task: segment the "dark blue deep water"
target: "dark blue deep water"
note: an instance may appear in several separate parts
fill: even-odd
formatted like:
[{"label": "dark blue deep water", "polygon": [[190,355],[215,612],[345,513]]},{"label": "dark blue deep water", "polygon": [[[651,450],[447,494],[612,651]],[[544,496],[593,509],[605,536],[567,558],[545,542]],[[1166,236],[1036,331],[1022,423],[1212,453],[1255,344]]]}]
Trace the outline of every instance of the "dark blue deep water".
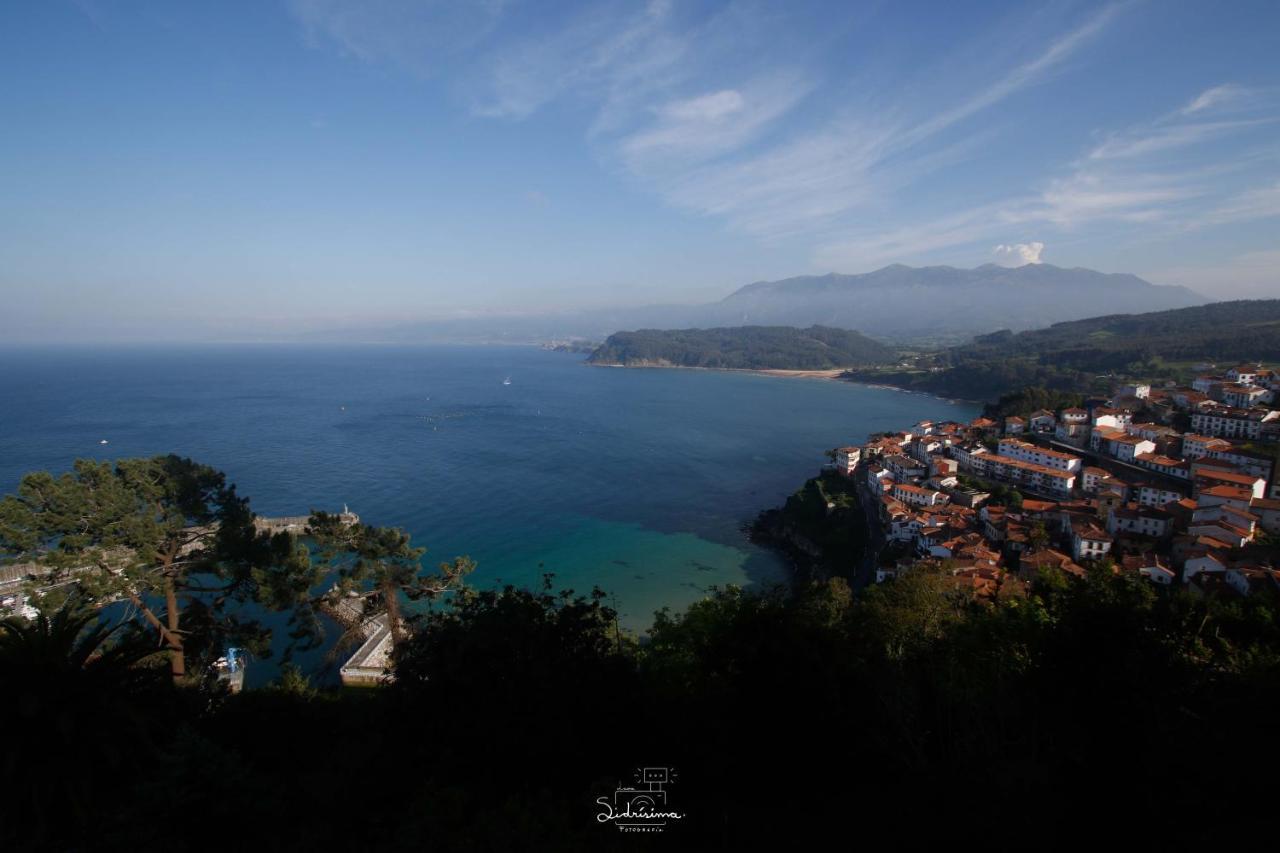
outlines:
[{"label": "dark blue deep water", "polygon": [[748,542],[742,528],[759,510],[779,504],[821,465],[823,449],[862,439],[871,431],[906,427],[923,418],[969,418],[974,408],[924,396],[837,382],[708,371],[592,368],[580,356],[523,347],[230,347],[0,350],[0,489],[10,492],[27,470],[65,470],[74,459],[179,453],[223,469],[264,515],[304,514],[311,508],[340,509],[344,502],[371,524],[405,526],[437,561],[466,553],[480,563],[472,583],[535,585],[544,571],[556,573],[556,587],[587,591],[594,583],[613,593],[628,625],[644,627],[657,607],[687,605],[712,584],[770,582],[783,577],[778,559]]}]

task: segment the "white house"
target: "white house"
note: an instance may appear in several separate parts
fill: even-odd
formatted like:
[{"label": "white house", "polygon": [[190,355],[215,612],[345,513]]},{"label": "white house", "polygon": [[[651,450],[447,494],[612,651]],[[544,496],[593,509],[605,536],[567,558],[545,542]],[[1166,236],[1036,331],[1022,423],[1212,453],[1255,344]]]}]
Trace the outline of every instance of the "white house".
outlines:
[{"label": "white house", "polygon": [[1208,552],[1187,559],[1184,565],[1183,574],[1184,581],[1188,581],[1202,572],[1217,574],[1225,574],[1227,567],[1225,558],[1216,552]]},{"label": "white house", "polygon": [[1082,467],[1082,461],[1080,457],[1070,454],[1045,448],[1013,438],[1003,438],[998,445],[998,454],[1043,466],[1070,472],[1079,472]]},{"label": "white house", "polygon": [[1232,444],[1224,439],[1192,433],[1187,433],[1182,436],[1182,456],[1187,459],[1198,459],[1206,456],[1210,449],[1219,449],[1230,448]]},{"label": "white house", "polygon": [[1280,416],[1280,412],[1272,410],[1248,409],[1233,407],[1218,406],[1191,413],[1191,423],[1193,431],[1203,435],[1244,439],[1256,439],[1260,437],[1263,424],[1274,420]]},{"label": "white house", "polygon": [[1188,533],[1193,536],[1202,536],[1211,538],[1234,548],[1242,547],[1252,540],[1252,534],[1242,528],[1238,528],[1223,521],[1194,523],[1188,527]]},{"label": "white house", "polygon": [[1211,394],[1215,387],[1219,388],[1227,381],[1222,377],[1210,375],[1202,375],[1195,378],[1192,383],[1193,390],[1207,395]]},{"label": "white house", "polygon": [[835,465],[836,470],[847,475],[853,474],[861,458],[861,448],[853,446],[838,448],[836,452]]},{"label": "white house", "polygon": [[1250,537],[1254,534],[1259,518],[1250,511],[1230,504],[1219,504],[1208,506],[1198,506],[1193,512],[1191,526],[1214,522],[1227,525]]},{"label": "white house", "polygon": [[1272,533],[1280,533],[1280,500],[1259,498],[1252,501],[1248,510],[1259,518],[1258,525],[1265,530]]},{"label": "white house", "polygon": [[891,473],[895,481],[901,482],[924,477],[927,471],[925,463],[902,454],[884,456],[881,462]]},{"label": "white house", "polygon": [[1237,384],[1224,385],[1222,392],[1222,400],[1229,406],[1246,409],[1271,399],[1271,392],[1261,387]]},{"label": "white house", "polygon": [[944,446],[943,442],[931,437],[918,437],[912,440],[909,449],[910,454],[918,461],[927,465],[929,461],[929,457],[937,453],[941,452]]},{"label": "white house", "polygon": [[867,486],[874,492],[879,493],[883,488],[882,483],[890,478],[888,470],[877,464],[871,464],[866,467],[865,472]]},{"label": "white house", "polygon": [[1230,505],[1248,511],[1255,497],[1249,490],[1228,485],[1217,485],[1202,489],[1196,496],[1196,502],[1197,509],[1221,505]]},{"label": "white house", "polygon": [[1077,562],[1100,559],[1106,556],[1110,551],[1113,541],[1111,536],[1091,523],[1074,528],[1072,537],[1073,559]]},{"label": "white house", "polygon": [[1270,480],[1275,462],[1271,457],[1265,455],[1236,448],[1228,443],[1224,442],[1225,447],[1220,446],[1212,447],[1207,450],[1206,458],[1226,462],[1234,466],[1243,472],[1261,478]]},{"label": "white house", "polygon": [[1145,506],[1138,507],[1118,507],[1112,510],[1107,520],[1107,531],[1113,534],[1126,533],[1161,539],[1173,531],[1173,516],[1164,510]]},{"label": "white house", "polygon": [[1181,493],[1155,485],[1145,484],[1140,487],[1138,500],[1143,506],[1162,507],[1180,500],[1185,496]]},{"label": "white house", "polygon": [[1247,490],[1252,498],[1266,497],[1266,482],[1264,478],[1238,471],[1228,470],[1217,467],[1209,467],[1202,462],[1192,464],[1192,478],[1201,492],[1217,486],[1227,486],[1233,489]]},{"label": "white house", "polygon": [[1116,458],[1125,462],[1133,463],[1140,454],[1153,454],[1155,450],[1155,444],[1151,440],[1136,436],[1125,435],[1110,440],[1111,451]]},{"label": "white house", "polygon": [[1028,430],[1034,433],[1053,432],[1057,422],[1054,413],[1047,410],[1039,410],[1031,414],[1028,420]]},{"label": "white house", "polygon": [[1227,570],[1226,575],[1226,582],[1242,595],[1247,596],[1256,591],[1275,588],[1280,581],[1277,575],[1277,571],[1259,566],[1237,566]]},{"label": "white house", "polygon": [[1105,485],[1113,480],[1113,475],[1104,469],[1096,467],[1090,466],[1083,468],[1081,478],[1081,487],[1084,492],[1092,494],[1097,492],[1101,486]]},{"label": "white house", "polygon": [[1169,457],[1154,453],[1144,453],[1137,456],[1134,461],[1137,465],[1165,475],[1186,480],[1190,479],[1191,475],[1190,466],[1186,461]]},{"label": "white house", "polygon": [[1025,486],[1031,490],[1057,497],[1065,497],[1074,489],[1075,473],[1002,455],[984,456],[986,475]]},{"label": "white house", "polygon": [[1227,370],[1224,377],[1231,382],[1246,385],[1254,384],[1258,380],[1259,371],[1257,367],[1245,364],[1241,364]]},{"label": "white house", "polygon": [[895,483],[892,490],[893,497],[900,502],[916,506],[933,506],[947,501],[947,497],[944,493],[904,483]]},{"label": "white house", "polygon": [[950,448],[951,457],[956,460],[962,470],[983,473],[985,469],[985,458],[989,455],[987,449],[981,445],[955,445]]},{"label": "white house", "polygon": [[1157,584],[1166,586],[1171,585],[1176,578],[1176,574],[1162,557],[1152,553],[1146,553],[1141,555],[1130,555],[1123,557],[1121,562],[1124,570],[1134,572]]}]

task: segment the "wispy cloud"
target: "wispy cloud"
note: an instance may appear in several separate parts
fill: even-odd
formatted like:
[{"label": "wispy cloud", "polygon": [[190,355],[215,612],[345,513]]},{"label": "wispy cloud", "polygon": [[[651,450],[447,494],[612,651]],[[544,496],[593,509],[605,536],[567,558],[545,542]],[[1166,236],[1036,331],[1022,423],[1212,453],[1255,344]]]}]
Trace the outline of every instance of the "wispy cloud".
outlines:
[{"label": "wispy cloud", "polygon": [[1192,115],[1208,109],[1220,107],[1226,104],[1238,103],[1249,99],[1254,93],[1250,90],[1236,84],[1229,83],[1210,88],[1199,94],[1180,110],[1181,115]]},{"label": "wispy cloud", "polygon": [[811,84],[798,72],[780,71],[748,82],[739,89],[728,89],[670,101],[653,107],[653,121],[618,141],[618,150],[624,163],[635,172],[642,174],[657,170],[701,162],[739,149],[788,112],[811,90]]},{"label": "wispy cloud", "polygon": [[1267,107],[1263,94],[1234,84],[1224,84],[1205,90],[1179,109],[1142,124],[1110,134],[1088,154],[1090,159],[1100,160],[1144,156],[1200,144],[1256,126],[1275,123],[1278,119],[1273,115],[1249,116],[1240,112],[1251,107]]},{"label": "wispy cloud", "polygon": [[[1174,238],[1189,231],[1280,216],[1280,181],[1274,177],[1261,183],[1239,182],[1260,167],[1275,169],[1277,147],[1264,148],[1264,156],[1249,158],[1231,147],[1215,157],[1203,157],[1200,148],[1209,143],[1221,144],[1277,122],[1272,104],[1258,92],[1227,84],[1210,88],[1177,110],[1109,134],[1079,158],[1060,167],[1058,175],[1046,177],[1040,186],[965,210],[912,222],[895,229],[851,228],[851,235],[823,242],[815,251],[815,262],[826,268],[858,267],[972,246],[1010,233],[1034,229],[1066,234],[1091,229],[1140,228],[1144,239]],[[1225,111],[1239,116],[1225,121]]]},{"label": "wispy cloud", "polygon": [[443,62],[472,48],[489,34],[498,23],[508,0],[465,0],[459,3],[448,0],[289,0],[291,10],[302,27],[305,36],[313,45],[330,44],[345,54],[367,62],[388,62],[412,73],[422,75],[433,73]]},{"label": "wispy cloud", "polygon": [[520,120],[566,94],[585,97],[600,103],[600,124],[611,124],[609,113],[653,92],[665,90],[683,78],[690,47],[690,34],[671,26],[672,5],[664,0],[656,0],[621,16],[613,6],[601,6],[573,15],[549,31],[489,50],[482,59],[473,87],[471,111],[481,117]]},{"label": "wispy cloud", "polygon": [[[430,66],[433,55],[465,46],[464,89],[473,116],[518,124],[556,102],[582,113],[582,131],[601,164],[680,209],[716,219],[765,241],[807,240],[816,267],[854,269],[967,247],[980,257],[994,243],[1001,262],[1039,263],[1044,244],[1039,240],[1100,227],[1194,228],[1272,216],[1280,209],[1280,183],[1273,179],[1242,185],[1222,178],[1241,167],[1226,155],[1191,157],[1280,121],[1268,92],[1229,81],[1210,86],[1148,120],[1097,134],[1074,159],[1044,164],[1033,177],[980,189],[973,204],[945,209],[960,195],[943,195],[927,217],[900,200],[934,190],[935,176],[954,180],[958,164],[976,156],[1003,128],[999,106],[1078,66],[1133,3],[1105,4],[1056,33],[1011,37],[998,27],[980,63],[970,55],[923,60],[908,85],[878,87],[837,79],[798,58],[803,52],[770,50],[777,33],[755,4],[731,4],[703,15],[665,0],[621,7],[610,3],[564,14],[540,14],[537,32],[486,42],[502,16],[505,0],[464,4],[398,1],[291,0],[309,36],[367,61],[390,61],[412,69]],[[846,97],[829,97],[836,86]]]},{"label": "wispy cloud", "polygon": [[[839,227],[840,219],[965,156],[989,130],[984,127],[967,136],[951,134],[940,146],[936,141],[950,128],[1040,81],[1105,29],[1120,7],[1110,5],[1070,32],[1055,39],[1029,60],[1017,64],[953,106],[922,115],[911,103],[843,110],[807,128],[781,135],[770,146],[748,152],[739,150],[759,127],[783,116],[810,91],[811,82],[795,71],[775,79],[768,96],[754,98],[761,123],[746,121],[741,138],[720,136],[716,128],[734,124],[728,111],[710,120],[663,122],[650,131],[620,141],[621,161],[637,176],[651,181],[669,202],[694,212],[726,218],[731,225],[766,239],[784,238],[807,232],[825,232]],[[649,162],[635,157],[636,145],[685,140],[694,152],[723,140],[722,152],[735,155],[689,165],[684,171],[654,170]],[[729,91],[707,96],[714,99],[681,101],[681,105],[727,110],[740,104]]]},{"label": "wispy cloud", "polygon": [[1220,203],[1209,210],[1201,217],[1203,224],[1217,225],[1276,217],[1280,217],[1280,179],[1273,183],[1259,187],[1247,189],[1229,196]]},{"label": "wispy cloud", "polygon": [[942,130],[1004,100],[1019,91],[1036,83],[1106,29],[1121,9],[1120,3],[1104,7],[1080,26],[1052,41],[1048,47],[1031,60],[1020,65],[952,108],[941,112],[920,124],[904,135],[902,142],[908,144],[930,137]]}]

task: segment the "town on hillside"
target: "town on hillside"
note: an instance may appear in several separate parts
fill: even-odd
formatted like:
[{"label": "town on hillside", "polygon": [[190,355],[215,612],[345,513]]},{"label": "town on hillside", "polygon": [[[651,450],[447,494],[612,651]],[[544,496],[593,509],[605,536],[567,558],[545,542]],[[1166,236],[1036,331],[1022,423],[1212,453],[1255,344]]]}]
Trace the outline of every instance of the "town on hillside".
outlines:
[{"label": "town on hillside", "polygon": [[879,550],[874,580],[881,583],[927,560],[943,567],[979,596],[1019,590],[1048,568],[1080,578],[1090,566],[1106,566],[1168,586],[1182,583],[1194,592],[1247,596],[1261,589],[1280,589],[1280,477],[1280,371],[1243,363],[1217,374],[1200,376],[1188,387],[1126,384],[1109,399],[1086,400],[1081,407],[1033,411],[996,420],[982,416],[967,424],[923,421],[907,431],[871,436],[864,445],[838,448],[828,468],[855,480],[881,527],[871,535]]}]

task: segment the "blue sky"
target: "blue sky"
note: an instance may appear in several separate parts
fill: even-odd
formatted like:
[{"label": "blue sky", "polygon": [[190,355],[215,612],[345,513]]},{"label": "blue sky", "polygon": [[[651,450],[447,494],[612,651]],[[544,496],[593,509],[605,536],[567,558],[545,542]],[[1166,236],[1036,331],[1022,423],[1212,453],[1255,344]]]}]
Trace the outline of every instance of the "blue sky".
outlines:
[{"label": "blue sky", "polygon": [[57,337],[232,337],[460,314],[714,299],[747,282],[815,272],[862,272],[891,263],[971,265],[1038,261],[1138,273],[1158,283],[1185,284],[1213,297],[1280,296],[1280,8],[1276,2],[694,3],[413,2],[409,0],[264,0],[199,4],[50,0],[0,6],[0,336],[10,339]]}]

